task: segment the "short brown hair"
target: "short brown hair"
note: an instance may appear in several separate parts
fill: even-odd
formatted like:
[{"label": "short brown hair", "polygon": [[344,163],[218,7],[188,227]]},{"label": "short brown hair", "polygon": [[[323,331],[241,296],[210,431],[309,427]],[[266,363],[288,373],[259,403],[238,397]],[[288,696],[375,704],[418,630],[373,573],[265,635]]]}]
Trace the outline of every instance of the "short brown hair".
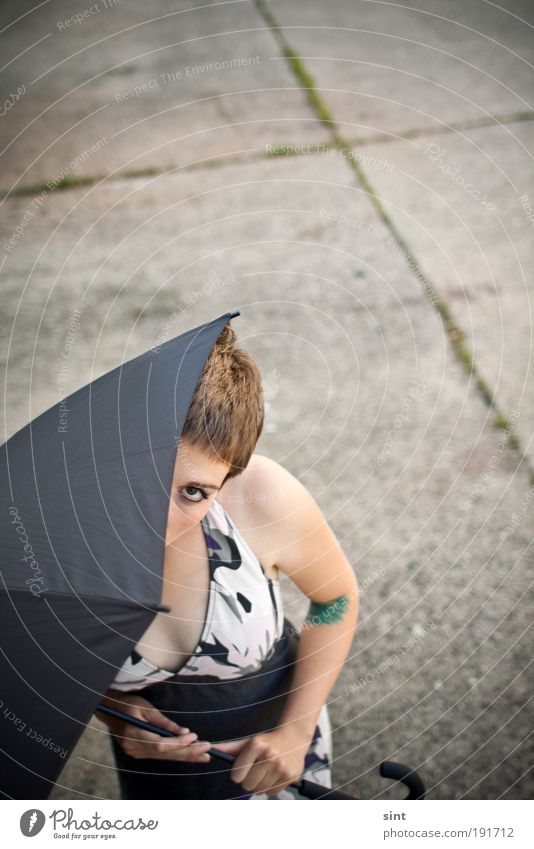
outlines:
[{"label": "short brown hair", "polygon": [[230,469],[225,479],[234,477],[246,468],[263,428],[264,416],[264,403],[261,376],[257,363],[247,351],[237,346],[235,333],[229,322],[223,329],[209,355],[193,395],[181,436],[219,461],[230,465]]}]

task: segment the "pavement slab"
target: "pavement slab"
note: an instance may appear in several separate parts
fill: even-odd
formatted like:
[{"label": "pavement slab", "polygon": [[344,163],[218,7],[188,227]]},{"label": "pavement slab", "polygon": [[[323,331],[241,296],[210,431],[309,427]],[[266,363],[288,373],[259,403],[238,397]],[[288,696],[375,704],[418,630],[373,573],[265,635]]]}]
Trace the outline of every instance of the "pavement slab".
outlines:
[{"label": "pavement slab", "polygon": [[[306,97],[279,56],[276,42],[252,3],[235,0],[210,6],[200,3],[181,4],[161,2],[147,6],[127,0],[108,7],[101,1],[86,8],[100,10],[66,26],[75,11],[69,2],[55,2],[52,10],[46,3],[27,16],[5,34],[5,56],[9,63],[3,73],[2,91],[5,98],[25,89],[0,125],[0,188],[6,191],[57,180],[152,169],[162,170],[211,158],[253,155],[278,142],[323,142],[328,134],[307,107]],[[3,4],[3,26],[15,17],[13,3]]]},{"label": "pavement slab", "polygon": [[534,256],[534,123],[519,122],[502,127],[496,126],[464,133],[364,147],[366,157],[386,156],[389,169],[364,169],[386,213],[390,216],[440,297],[448,303],[466,338],[478,367],[492,389],[502,410],[514,419],[514,428],[530,461],[534,461],[534,399],[531,389],[534,378],[532,361],[534,308],[532,271]]},{"label": "pavement slab", "polygon": [[396,4],[378,2],[335,0],[303,6],[296,0],[268,0],[260,5],[270,12],[315,82],[323,100],[346,137],[368,138],[380,133],[394,137],[419,128],[443,128],[463,120],[487,118],[499,113],[532,110],[532,98],[534,43],[532,36],[534,18],[529,1],[498,6],[477,1],[469,3],[431,1]]}]

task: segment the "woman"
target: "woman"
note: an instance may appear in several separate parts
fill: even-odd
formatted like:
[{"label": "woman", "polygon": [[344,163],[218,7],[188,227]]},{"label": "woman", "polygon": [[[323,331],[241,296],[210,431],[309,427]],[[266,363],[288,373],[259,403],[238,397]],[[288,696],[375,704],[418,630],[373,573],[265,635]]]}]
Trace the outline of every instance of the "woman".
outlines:
[{"label": "woman", "polygon": [[[123,798],[301,798],[289,785],[303,776],[331,788],[331,736],[326,700],[348,654],[358,616],[358,590],[355,575],[317,504],[302,484],[279,464],[253,451],[263,428],[263,400],[260,372],[253,358],[235,344],[235,333],[228,323],[212,349],[194,393],[178,446],[167,524],[162,601],[170,607],[170,613],[158,613],[119,672],[103,702],[175,733],[168,739],[108,716],[104,720],[109,727]],[[287,575],[311,599],[305,623],[297,630],[283,615],[279,578]],[[206,754],[213,745],[237,757],[231,767]]]}]

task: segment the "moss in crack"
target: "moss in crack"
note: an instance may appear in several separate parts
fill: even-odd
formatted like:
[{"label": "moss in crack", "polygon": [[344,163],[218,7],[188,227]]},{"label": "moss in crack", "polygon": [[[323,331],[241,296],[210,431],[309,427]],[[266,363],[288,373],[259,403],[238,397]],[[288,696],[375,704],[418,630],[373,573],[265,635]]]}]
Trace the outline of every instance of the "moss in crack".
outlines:
[{"label": "moss in crack", "polygon": [[[468,344],[463,333],[454,320],[447,304],[437,294],[384,208],[380,199],[375,193],[356,157],[348,157],[346,159],[384,224],[391,232],[408,264],[421,283],[425,292],[440,315],[456,356],[465,369],[469,377],[473,377],[478,390],[490,408],[497,409],[494,392],[479,372]],[[292,48],[264,0],[255,0],[258,10],[272,31],[296,79],[306,93],[308,100],[318,119],[327,126],[332,138],[332,147],[345,149],[351,147],[338,131],[336,124],[327,106],[319,94],[315,81],[306,68],[302,59]],[[509,442],[529,469],[530,482],[534,484],[534,474],[508,419],[498,411],[496,421],[510,424]],[[529,121],[534,119],[534,111],[513,113],[513,121]],[[418,134],[418,130],[413,130],[412,135]],[[411,137],[409,131],[405,137]],[[501,123],[495,118],[495,123]]]}]

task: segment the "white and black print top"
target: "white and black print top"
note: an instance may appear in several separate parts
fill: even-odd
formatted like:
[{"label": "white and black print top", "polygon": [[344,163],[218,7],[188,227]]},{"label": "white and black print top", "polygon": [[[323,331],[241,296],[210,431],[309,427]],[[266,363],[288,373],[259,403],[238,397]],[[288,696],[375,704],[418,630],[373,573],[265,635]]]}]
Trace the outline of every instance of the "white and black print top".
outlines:
[{"label": "white and black print top", "polygon": [[209,675],[225,680],[239,677],[256,670],[271,656],[283,631],[284,619],[279,580],[272,580],[266,575],[260,562],[221,504],[214,500],[202,522],[209,562],[210,576],[208,607],[202,633],[195,650],[187,662],[176,672],[159,667],[139,654],[134,648],[111,685],[113,689],[127,691],[138,690],[176,675],[184,676]]},{"label": "white and black print top", "polygon": [[[140,690],[145,687],[175,677],[175,681],[182,677],[209,676],[228,681],[256,671],[273,655],[284,632],[284,616],[279,581],[268,578],[261,564],[220,503],[215,500],[202,521],[209,562],[210,578],[207,614],[200,639],[190,659],[176,672],[159,667],[143,657],[134,648],[110,687],[124,691]],[[312,740],[305,758],[303,777],[331,788],[332,736],[328,707],[325,703],[320,711]],[[304,799],[297,787],[287,786],[274,797],[263,793],[242,792],[239,798],[262,799]],[[225,697],[221,692],[221,705]]]}]

